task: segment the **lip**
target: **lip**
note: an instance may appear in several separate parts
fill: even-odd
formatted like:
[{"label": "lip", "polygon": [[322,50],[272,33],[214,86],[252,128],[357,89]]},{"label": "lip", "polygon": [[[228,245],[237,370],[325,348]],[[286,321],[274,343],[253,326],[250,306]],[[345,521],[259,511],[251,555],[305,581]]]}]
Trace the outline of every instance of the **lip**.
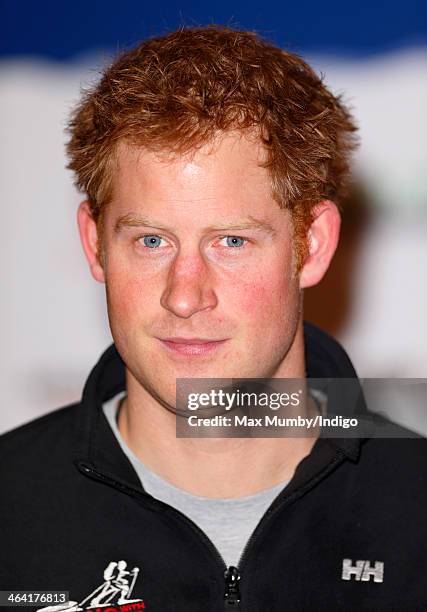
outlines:
[{"label": "lip", "polygon": [[171,338],[159,338],[159,340],[165,348],[175,354],[190,355],[210,355],[216,351],[229,340],[227,338],[218,340],[203,338],[190,338],[175,337]]}]

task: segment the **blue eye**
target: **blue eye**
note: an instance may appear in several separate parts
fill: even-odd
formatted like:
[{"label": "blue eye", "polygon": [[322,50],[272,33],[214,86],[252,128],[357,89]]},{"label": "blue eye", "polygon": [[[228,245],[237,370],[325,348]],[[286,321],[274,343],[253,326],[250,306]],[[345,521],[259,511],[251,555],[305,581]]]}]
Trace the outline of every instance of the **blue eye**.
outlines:
[{"label": "blue eye", "polygon": [[150,248],[154,248],[159,247],[162,239],[159,236],[155,235],[148,235],[143,237],[143,241],[145,246]]},{"label": "blue eye", "polygon": [[232,247],[242,247],[247,239],[235,236],[227,236],[223,238],[227,239],[226,240],[227,246]]}]

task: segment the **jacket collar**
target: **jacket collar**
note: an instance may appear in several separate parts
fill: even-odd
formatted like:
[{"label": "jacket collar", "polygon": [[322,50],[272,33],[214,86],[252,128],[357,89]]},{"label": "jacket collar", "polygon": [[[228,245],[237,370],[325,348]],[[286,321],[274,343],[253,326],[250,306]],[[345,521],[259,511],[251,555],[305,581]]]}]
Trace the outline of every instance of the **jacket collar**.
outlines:
[{"label": "jacket collar", "polygon": [[[76,463],[83,463],[110,476],[117,482],[141,489],[140,482],[130,462],[120,447],[102,411],[103,403],[125,389],[125,366],[113,343],[103,354],[91,372],[85,385],[81,402],[78,407],[79,414],[76,420]],[[344,349],[334,340],[322,331],[311,324],[304,323],[304,331],[307,375],[308,379],[351,378],[357,380],[357,375]],[[337,453],[353,461],[358,459],[362,440],[355,438],[332,438],[328,439],[320,437],[315,444],[310,455],[301,462],[296,474],[302,474],[304,479],[311,471],[310,466],[316,458],[316,464]],[[365,412],[366,408],[363,397],[357,384],[356,398],[350,398],[350,405],[357,404],[357,412]]]}]

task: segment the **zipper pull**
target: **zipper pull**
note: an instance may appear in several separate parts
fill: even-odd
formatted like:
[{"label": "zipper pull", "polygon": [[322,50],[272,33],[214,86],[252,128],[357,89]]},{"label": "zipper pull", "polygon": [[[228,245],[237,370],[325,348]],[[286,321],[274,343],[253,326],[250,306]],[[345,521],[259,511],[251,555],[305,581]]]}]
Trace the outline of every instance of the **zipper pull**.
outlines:
[{"label": "zipper pull", "polygon": [[241,600],[239,586],[238,580],[239,581],[241,577],[237,568],[231,565],[224,573],[225,583],[225,592],[224,596],[225,602],[225,606],[226,610],[231,608],[236,609],[240,607],[240,602]]}]

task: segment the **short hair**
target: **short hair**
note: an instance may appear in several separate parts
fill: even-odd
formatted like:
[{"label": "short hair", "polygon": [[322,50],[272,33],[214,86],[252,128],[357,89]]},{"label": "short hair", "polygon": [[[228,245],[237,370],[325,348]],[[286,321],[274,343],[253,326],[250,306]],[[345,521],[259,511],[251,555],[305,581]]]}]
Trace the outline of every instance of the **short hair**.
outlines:
[{"label": "short hair", "polygon": [[154,151],[168,150],[178,153],[194,150],[213,139],[221,132],[255,130],[266,151],[265,165],[271,178],[272,194],[279,206],[292,212],[297,268],[301,265],[307,253],[306,235],[314,205],[324,199],[333,199],[339,206],[348,188],[350,154],[356,145],[354,121],[339,96],[334,96],[324,85],[321,78],[297,55],[284,51],[262,39],[255,33],[218,26],[182,28],[166,35],[145,40],[132,50],[122,53],[104,73],[98,83],[86,92],[72,114],[68,127],[70,138],[67,144],[69,167],[75,174],[75,185],[87,195],[94,220],[99,222],[112,194],[116,152],[119,143],[124,142]]}]

